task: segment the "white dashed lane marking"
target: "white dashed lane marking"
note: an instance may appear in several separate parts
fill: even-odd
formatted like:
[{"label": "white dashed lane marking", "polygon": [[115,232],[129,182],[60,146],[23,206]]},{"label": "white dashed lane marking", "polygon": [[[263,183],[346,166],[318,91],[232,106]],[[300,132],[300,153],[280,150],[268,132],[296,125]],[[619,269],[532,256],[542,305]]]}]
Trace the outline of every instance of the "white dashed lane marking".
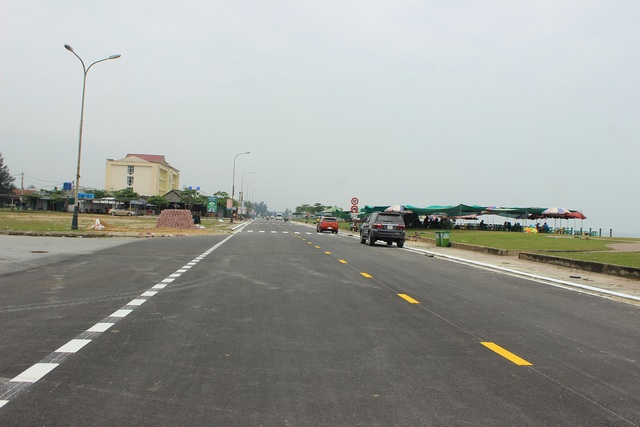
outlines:
[{"label": "white dashed lane marking", "polygon": [[86,339],[73,339],[54,352],[59,353],[74,353],[78,351],[88,344],[92,340]]},{"label": "white dashed lane marking", "polygon": [[184,266],[141,294],[138,298],[132,300],[100,322],[83,332],[12,379],[0,386],[0,409],[17,397],[31,385],[39,380],[60,365],[68,356],[76,353],[119,321],[130,314],[138,307],[142,305],[161,290],[203,259],[232,238],[232,234],[192,260]]},{"label": "white dashed lane marking", "polygon": [[97,323],[86,331],[89,332],[97,332],[99,333],[104,332],[114,325],[114,323],[108,323],[100,322],[102,323]]},{"label": "white dashed lane marking", "polygon": [[10,381],[15,382],[20,382],[33,383],[37,381],[43,377],[48,373],[57,367],[60,364],[54,363],[36,363],[13,379]]}]

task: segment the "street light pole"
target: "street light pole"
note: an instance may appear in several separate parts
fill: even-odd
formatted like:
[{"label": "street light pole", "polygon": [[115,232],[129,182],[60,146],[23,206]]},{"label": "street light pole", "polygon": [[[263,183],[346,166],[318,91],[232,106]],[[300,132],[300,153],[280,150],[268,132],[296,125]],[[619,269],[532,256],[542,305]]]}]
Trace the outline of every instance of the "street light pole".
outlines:
[{"label": "street light pole", "polygon": [[244,191],[244,184],[243,186],[244,176],[245,176],[254,172],[247,172],[243,174],[241,180],[241,186],[239,198],[239,206],[243,214],[244,214],[244,210],[243,205],[245,192]]},{"label": "street light pole", "polygon": [[254,181],[253,183],[249,183],[247,186],[247,189],[246,189],[248,197],[247,198],[247,204],[250,204],[251,198],[251,192],[252,190],[250,188],[251,186],[256,184]]},{"label": "street light pole", "polygon": [[75,55],[81,62],[83,69],[83,83],[79,134],[78,153],[76,179],[74,191],[74,199],[75,203],[71,227],[72,230],[78,230],[79,192],[80,169],[81,161],[82,139],[85,96],[86,83],[87,73],[92,66],[103,61],[120,58],[121,54],[115,54],[103,59],[94,62],[87,67],[86,67],[84,62],[76,52],[73,49],[70,45],[66,44],[63,46]]},{"label": "street light pole", "polygon": [[251,153],[249,152],[245,152],[241,153],[238,153],[234,158],[233,164],[232,183],[232,187],[231,208],[231,214],[230,223],[233,223],[233,204],[235,193],[235,166],[237,157],[241,155],[247,155]]}]

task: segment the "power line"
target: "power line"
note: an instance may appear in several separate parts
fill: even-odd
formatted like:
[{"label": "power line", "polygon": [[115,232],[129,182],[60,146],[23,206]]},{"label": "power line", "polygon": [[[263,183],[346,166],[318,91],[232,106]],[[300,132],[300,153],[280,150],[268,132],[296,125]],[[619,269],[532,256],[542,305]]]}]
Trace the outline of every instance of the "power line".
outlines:
[{"label": "power line", "polygon": [[[51,181],[38,178],[30,176],[25,174],[24,176],[29,179],[38,181],[46,183],[57,184],[61,184],[64,182],[55,181]],[[19,173],[18,175],[20,175]]]}]

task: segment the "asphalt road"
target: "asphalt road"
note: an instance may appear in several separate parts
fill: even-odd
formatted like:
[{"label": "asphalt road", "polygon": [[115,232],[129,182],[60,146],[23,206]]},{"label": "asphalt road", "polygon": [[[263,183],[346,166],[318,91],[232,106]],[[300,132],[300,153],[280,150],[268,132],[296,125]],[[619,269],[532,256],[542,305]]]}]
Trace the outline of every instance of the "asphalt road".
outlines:
[{"label": "asphalt road", "polygon": [[250,223],[232,236],[173,238],[123,241],[103,249],[100,242],[86,243],[85,254],[63,254],[40,264],[30,263],[0,275],[0,406],[0,426],[60,425],[115,425],[362,426],[640,425],[640,311],[639,307],[414,253],[380,243],[370,248],[349,237],[326,233],[319,235],[303,225],[267,221]]}]

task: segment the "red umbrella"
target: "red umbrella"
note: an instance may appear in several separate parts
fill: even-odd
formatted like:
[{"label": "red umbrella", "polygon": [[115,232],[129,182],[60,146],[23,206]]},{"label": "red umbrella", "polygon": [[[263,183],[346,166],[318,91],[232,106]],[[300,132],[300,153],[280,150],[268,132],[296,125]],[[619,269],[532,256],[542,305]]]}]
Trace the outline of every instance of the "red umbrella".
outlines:
[{"label": "red umbrella", "polygon": [[586,215],[585,217],[581,212],[573,211],[568,214],[566,214],[565,218],[579,219],[582,220],[586,219]]}]

